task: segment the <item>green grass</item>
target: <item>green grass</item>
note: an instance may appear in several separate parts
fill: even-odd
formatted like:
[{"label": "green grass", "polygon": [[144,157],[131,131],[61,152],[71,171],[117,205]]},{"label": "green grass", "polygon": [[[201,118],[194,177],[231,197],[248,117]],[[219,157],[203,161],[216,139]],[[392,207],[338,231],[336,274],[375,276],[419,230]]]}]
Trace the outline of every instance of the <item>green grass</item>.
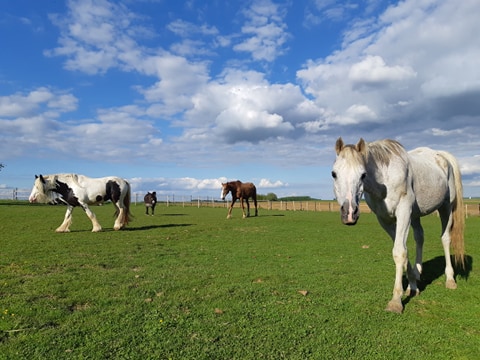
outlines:
[{"label": "green grass", "polygon": [[[424,260],[428,283],[421,295],[410,299],[401,315],[384,311],[393,287],[394,265],[391,256],[391,243],[372,215],[364,213],[356,227],[343,226],[337,213],[295,211],[261,211],[259,217],[242,220],[239,208],[235,208],[232,220],[226,220],[226,209],[171,206],[158,207],[154,217],[144,215],[144,206],[133,206],[134,220],[125,231],[113,232],[113,206],[93,208],[104,229],[102,233],[91,233],[91,224],[80,209],[75,209],[71,234],[58,234],[53,231],[62,221],[65,208],[60,206],[34,206],[21,202],[0,202],[0,359],[362,359],[469,359],[477,357],[480,346],[480,289],[478,272],[474,266],[468,277],[458,277],[458,290],[445,290],[442,263],[443,252],[438,235],[440,231],[439,219],[432,215],[423,220],[426,235]],[[479,217],[467,218],[466,245],[470,264],[474,264],[480,251],[476,245],[480,231]]]}]

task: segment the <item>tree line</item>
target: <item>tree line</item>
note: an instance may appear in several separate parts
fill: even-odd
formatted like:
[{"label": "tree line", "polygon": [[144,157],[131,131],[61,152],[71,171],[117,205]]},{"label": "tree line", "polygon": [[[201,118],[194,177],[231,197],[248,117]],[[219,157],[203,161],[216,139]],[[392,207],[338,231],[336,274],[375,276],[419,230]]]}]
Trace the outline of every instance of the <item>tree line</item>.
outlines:
[{"label": "tree line", "polygon": [[309,196],[290,196],[278,198],[276,194],[274,193],[269,193],[265,195],[263,194],[258,194],[257,196],[257,200],[279,201],[309,201],[318,200],[313,198]]}]

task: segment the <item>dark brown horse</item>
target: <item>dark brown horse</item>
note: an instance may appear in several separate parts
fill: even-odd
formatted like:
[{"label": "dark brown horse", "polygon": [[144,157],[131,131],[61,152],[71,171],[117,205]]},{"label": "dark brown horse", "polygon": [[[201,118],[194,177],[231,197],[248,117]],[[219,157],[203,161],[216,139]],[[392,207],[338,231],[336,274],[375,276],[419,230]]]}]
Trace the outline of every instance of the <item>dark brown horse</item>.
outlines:
[{"label": "dark brown horse", "polygon": [[[257,203],[257,197],[256,188],[254,184],[249,182],[247,183],[243,183],[238,180],[225,183],[222,183],[222,188],[221,197],[223,201],[227,195],[230,191],[232,195],[232,200],[228,212],[227,219],[231,219],[231,213],[234,205],[237,199],[240,199],[243,213],[243,218],[250,217],[250,207],[248,199],[251,198],[253,199],[255,207],[255,216],[258,216]],[[246,201],[247,207],[247,213],[245,213],[244,200]]]},{"label": "dark brown horse", "polygon": [[157,201],[156,193],[155,191],[151,193],[149,192],[148,191],[144,198],[144,201],[146,209],[146,215],[149,215],[149,208],[151,208],[152,209],[151,214],[153,217],[155,208]]}]

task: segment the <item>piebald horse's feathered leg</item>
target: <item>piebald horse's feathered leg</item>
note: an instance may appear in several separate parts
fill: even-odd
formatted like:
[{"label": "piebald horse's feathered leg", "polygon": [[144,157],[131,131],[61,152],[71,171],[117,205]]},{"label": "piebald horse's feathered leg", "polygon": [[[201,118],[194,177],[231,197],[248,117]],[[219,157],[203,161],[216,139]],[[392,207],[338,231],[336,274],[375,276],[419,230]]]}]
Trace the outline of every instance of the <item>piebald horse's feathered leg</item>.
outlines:
[{"label": "piebald horse's feathered leg", "polygon": [[64,218],[64,220],[62,223],[55,231],[60,233],[63,232],[70,232],[70,230],[69,228],[72,222],[72,216],[73,206],[68,205],[67,208]]},{"label": "piebald horse's feathered leg", "polygon": [[92,224],[92,232],[98,232],[102,231],[102,228],[97,219],[95,214],[91,211],[87,205],[82,205],[83,208],[88,218],[91,220]]}]

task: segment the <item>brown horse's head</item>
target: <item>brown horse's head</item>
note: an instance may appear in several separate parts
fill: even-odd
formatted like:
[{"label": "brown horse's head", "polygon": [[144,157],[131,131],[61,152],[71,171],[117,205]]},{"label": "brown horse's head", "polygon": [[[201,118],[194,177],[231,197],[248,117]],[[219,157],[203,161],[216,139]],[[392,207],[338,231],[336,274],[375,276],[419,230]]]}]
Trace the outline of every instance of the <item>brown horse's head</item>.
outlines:
[{"label": "brown horse's head", "polygon": [[221,196],[220,196],[222,200],[225,200],[225,198],[232,189],[232,185],[231,182],[226,182],[228,183],[222,183],[221,186],[222,184]]}]

